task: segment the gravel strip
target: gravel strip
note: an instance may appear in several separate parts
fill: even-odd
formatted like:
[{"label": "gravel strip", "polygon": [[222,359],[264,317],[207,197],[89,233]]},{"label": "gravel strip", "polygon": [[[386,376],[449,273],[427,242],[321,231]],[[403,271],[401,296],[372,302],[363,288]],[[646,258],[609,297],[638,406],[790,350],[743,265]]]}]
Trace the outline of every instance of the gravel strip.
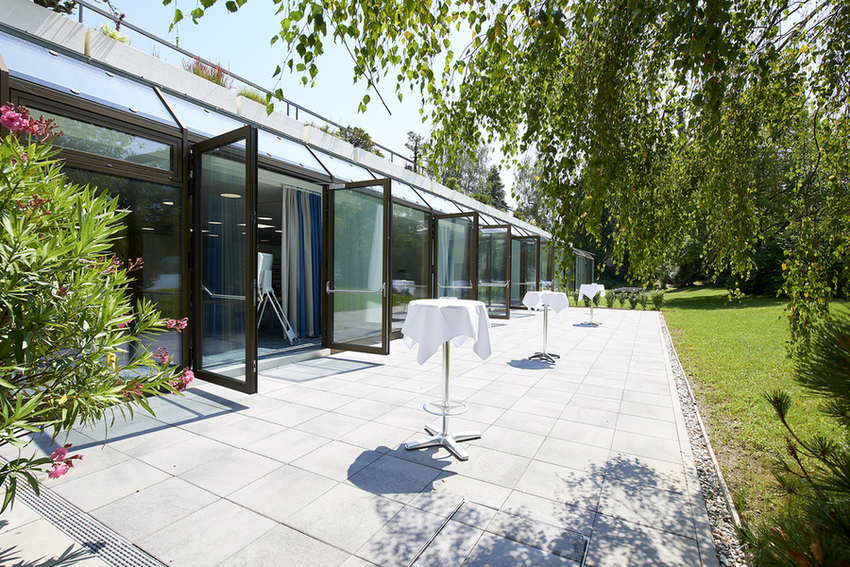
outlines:
[{"label": "gravel strip", "polygon": [[683,412],[691,448],[695,463],[719,562],[722,566],[737,567],[747,567],[746,557],[742,543],[736,531],[736,526],[740,525],[740,520],[707,437],[694,396],[678,357],[663,315],[660,314],[662,329],[672,365],[681,407]]}]

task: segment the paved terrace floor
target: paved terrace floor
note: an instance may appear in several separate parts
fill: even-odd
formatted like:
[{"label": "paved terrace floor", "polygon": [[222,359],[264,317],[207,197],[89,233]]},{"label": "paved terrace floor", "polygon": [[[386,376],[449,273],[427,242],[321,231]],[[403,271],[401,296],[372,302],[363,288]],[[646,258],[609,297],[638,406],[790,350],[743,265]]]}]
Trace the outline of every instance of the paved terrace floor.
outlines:
[{"label": "paved terrace floor", "polygon": [[[715,566],[717,562],[657,312],[595,309],[596,328],[580,325],[589,317],[587,308],[570,308],[549,318],[549,350],[562,356],[556,365],[525,360],[543,347],[543,313],[516,312],[510,321],[492,320],[493,354],[483,362],[472,352],[471,341],[451,351],[451,395],[468,402],[469,412],[450,421],[450,431],[480,430],[481,439],[464,443],[471,458],[461,463],[443,449],[405,450],[402,443],[426,436],[422,426],[439,422],[422,409],[423,402],[441,397],[441,353],[419,367],[415,351],[395,340],[389,357],[344,353],[260,373],[260,394],[248,396],[196,380],[184,397],[166,396],[151,401],[157,416],[139,415],[125,424],[120,418],[103,443],[103,429],[74,431],[69,441],[86,457],[70,474],[43,484],[71,505],[50,523],[19,500],[12,513],[0,517],[0,565],[103,565],[102,559],[60,533],[54,524],[76,526],[103,525],[167,565],[176,567],[297,566],[507,566],[592,565]],[[97,550],[105,536],[84,533],[77,538]],[[46,441],[38,440],[41,452],[51,451]]]}]

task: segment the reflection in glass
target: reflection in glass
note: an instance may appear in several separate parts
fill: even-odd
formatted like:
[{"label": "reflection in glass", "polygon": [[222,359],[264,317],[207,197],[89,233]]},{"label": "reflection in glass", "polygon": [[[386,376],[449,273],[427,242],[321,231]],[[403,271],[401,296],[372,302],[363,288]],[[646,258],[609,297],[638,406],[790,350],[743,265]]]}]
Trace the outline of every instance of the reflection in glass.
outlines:
[{"label": "reflection in glass", "polygon": [[508,311],[507,296],[508,239],[510,234],[505,226],[500,228],[484,228],[479,231],[478,254],[478,299],[485,303],[491,316],[506,316]]},{"label": "reflection in glass", "polygon": [[541,242],[540,251],[540,284],[541,290],[553,290],[553,277],[552,270],[553,266],[552,245],[551,241]]},{"label": "reflection in glass", "polygon": [[246,354],[246,302],[245,273],[247,243],[245,237],[245,151],[231,144],[199,154],[198,204],[200,212],[199,225],[205,229],[200,239],[201,275],[202,288],[198,293],[202,306],[203,325],[200,340],[202,368],[207,370],[231,365],[236,369],[244,369]]},{"label": "reflection in glass", "polygon": [[[180,188],[116,176],[65,167],[63,171],[70,182],[81,185],[88,184],[118,199],[117,209],[130,212],[123,220],[124,228],[111,250],[122,262],[130,259],[143,258],[143,269],[129,273],[135,278],[131,286],[131,296],[134,304],[143,298],[155,303],[164,317],[177,319],[189,315],[182,312],[182,302],[181,271],[183,248],[181,241],[181,223],[182,209]],[[181,336],[173,332],[160,334],[144,342],[153,350],[161,346],[174,355],[175,363],[187,363],[182,356]]]},{"label": "reflection in glass", "polygon": [[522,299],[527,291],[537,291],[537,238],[513,238],[511,244],[511,307],[522,307]]},{"label": "reflection in glass", "polygon": [[456,297],[462,299],[471,299],[473,289],[471,256],[473,232],[473,221],[468,217],[453,217],[437,219],[437,272],[437,297]]},{"label": "reflection in glass", "polygon": [[110,158],[152,167],[168,171],[173,170],[173,145],[153,140],[51,113],[35,108],[30,108],[31,113],[36,116],[42,115],[46,118],[52,118],[63,135],[58,137],[53,141],[55,146],[72,149]]},{"label": "reflection in glass", "polygon": [[384,232],[382,186],[333,190],[332,192],[333,228],[333,260],[332,288],[335,292],[331,295],[333,319],[331,342],[370,346],[381,342],[383,306],[383,238]]},{"label": "reflection in glass", "polygon": [[[429,242],[430,238],[429,227],[430,214],[396,203],[393,206],[392,243],[392,331],[400,330],[406,317],[408,303],[415,299],[424,299],[428,297],[429,261]],[[394,194],[397,185],[394,181],[392,186]]]}]

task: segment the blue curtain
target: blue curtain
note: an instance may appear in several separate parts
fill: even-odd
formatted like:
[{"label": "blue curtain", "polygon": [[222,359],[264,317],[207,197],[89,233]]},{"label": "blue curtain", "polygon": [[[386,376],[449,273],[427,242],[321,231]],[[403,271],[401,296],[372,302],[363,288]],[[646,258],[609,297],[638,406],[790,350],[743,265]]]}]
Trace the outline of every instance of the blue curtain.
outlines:
[{"label": "blue curtain", "polygon": [[305,258],[304,211],[302,210],[301,191],[297,191],[297,200],[299,224],[299,284],[298,303],[299,307],[298,312],[298,336],[306,336],[306,293],[305,288],[306,284],[305,275]]},{"label": "blue curtain", "polygon": [[309,198],[311,221],[312,238],[313,302],[313,323],[317,335],[320,334],[321,324],[321,276],[322,235],[321,226],[321,199],[319,195],[314,194],[310,194]]}]

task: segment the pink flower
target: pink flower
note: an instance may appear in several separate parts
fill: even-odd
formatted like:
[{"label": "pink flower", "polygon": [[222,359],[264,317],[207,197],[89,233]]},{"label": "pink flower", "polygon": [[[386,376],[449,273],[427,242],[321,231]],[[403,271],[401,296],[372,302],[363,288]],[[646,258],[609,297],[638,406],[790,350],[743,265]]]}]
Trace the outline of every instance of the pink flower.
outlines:
[{"label": "pink flower", "polygon": [[54,468],[48,473],[48,477],[52,479],[57,479],[65,474],[69,471],[70,467],[63,463],[59,463],[54,466]]},{"label": "pink flower", "polygon": [[50,455],[51,460],[55,462],[64,461],[66,457],[68,451],[67,447],[57,447],[55,451]]},{"label": "pink flower", "polygon": [[176,390],[173,394],[183,391],[194,378],[193,372],[187,368],[178,376],[176,380],[169,381],[169,385]]},{"label": "pink flower", "polygon": [[177,320],[170,318],[166,320],[166,328],[169,329],[175,328],[179,334],[183,329],[185,329],[188,323],[188,318],[184,316],[184,318]]},{"label": "pink flower", "polygon": [[166,347],[159,347],[154,354],[154,358],[158,358],[163,366],[167,365],[170,357],[170,354]]},{"label": "pink flower", "polygon": [[12,132],[16,132],[25,129],[29,122],[26,117],[22,115],[22,113],[15,111],[14,107],[3,105],[0,109],[0,123]]}]

